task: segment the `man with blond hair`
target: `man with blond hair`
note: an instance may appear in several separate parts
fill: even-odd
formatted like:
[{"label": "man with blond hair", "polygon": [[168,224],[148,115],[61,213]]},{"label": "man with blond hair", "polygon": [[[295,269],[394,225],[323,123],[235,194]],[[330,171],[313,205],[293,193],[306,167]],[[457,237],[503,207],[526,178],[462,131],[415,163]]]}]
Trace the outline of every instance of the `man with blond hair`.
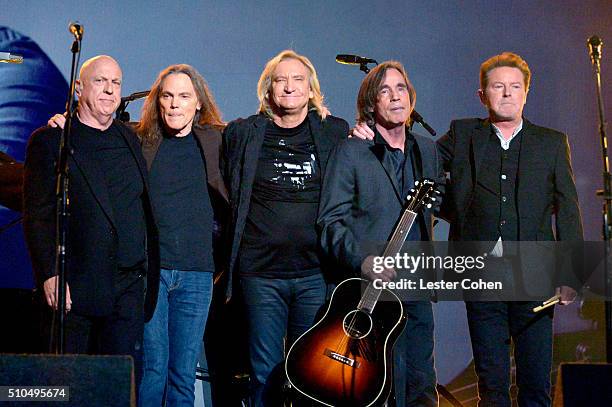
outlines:
[{"label": "man with blond hair", "polygon": [[231,294],[232,272],[240,282],[246,310],[251,371],[251,397],[254,406],[279,404],[270,388],[275,388],[272,372],[280,367],[284,357],[284,350],[313,324],[317,312],[326,299],[325,263],[319,253],[315,225],[322,182],[325,176],[327,162],[332,149],[348,132],[348,124],[343,120],[327,114],[315,69],[309,59],[287,49],[268,61],[261,75],[257,89],[260,105],[258,113],[246,119],[238,119],[228,124],[223,136],[224,175],[228,187],[232,214],[230,228],[231,238],[228,294]]}]

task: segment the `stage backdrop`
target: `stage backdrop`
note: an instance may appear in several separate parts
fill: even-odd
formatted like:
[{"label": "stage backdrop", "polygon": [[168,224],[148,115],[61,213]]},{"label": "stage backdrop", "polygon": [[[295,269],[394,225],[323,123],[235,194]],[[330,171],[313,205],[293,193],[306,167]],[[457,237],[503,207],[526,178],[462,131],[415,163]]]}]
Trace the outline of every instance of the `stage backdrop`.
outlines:
[{"label": "stage backdrop", "polygon": [[[78,20],[85,28],[81,61],[98,54],[109,54],[118,60],[124,71],[124,95],[148,89],[159,71],[171,63],[188,63],[196,67],[207,79],[226,120],[252,115],[257,109],[256,83],[266,61],[283,49],[290,48],[309,57],[317,69],[327,105],[334,114],[353,122],[355,114],[355,98],[363,74],[357,67],[337,64],[334,60],[337,53],[359,54],[381,61],[395,59],[404,63],[417,91],[416,108],[439,133],[445,133],[451,119],[486,115],[477,97],[479,64],[485,59],[503,51],[513,51],[523,56],[531,66],[533,78],[524,116],[536,123],[564,131],[569,135],[587,239],[599,240],[601,203],[594,193],[601,185],[601,163],[596,114],[595,86],[585,40],[597,33],[609,46],[603,50],[603,75],[605,105],[611,107],[612,47],[612,8],[607,0],[503,1],[356,1],[340,0],[280,1],[93,1],[19,1],[1,0],[0,26],[8,26],[34,39],[67,78],[69,74],[71,36],[67,28],[70,20]],[[31,284],[29,265],[14,266],[13,255],[25,260],[25,254],[11,248],[4,234],[0,259],[3,284],[21,286]],[[448,346],[438,344],[438,350],[450,348],[458,336],[467,347],[466,333],[458,334],[456,324],[463,326],[462,314],[458,311],[457,317],[437,325],[438,336],[451,341]],[[138,119],[141,102],[134,102],[129,109],[133,119]],[[451,376],[449,368],[438,370],[442,383]],[[3,78],[5,66],[0,66],[0,83]],[[19,134],[24,144],[29,134]],[[0,127],[0,139],[7,136]]]}]

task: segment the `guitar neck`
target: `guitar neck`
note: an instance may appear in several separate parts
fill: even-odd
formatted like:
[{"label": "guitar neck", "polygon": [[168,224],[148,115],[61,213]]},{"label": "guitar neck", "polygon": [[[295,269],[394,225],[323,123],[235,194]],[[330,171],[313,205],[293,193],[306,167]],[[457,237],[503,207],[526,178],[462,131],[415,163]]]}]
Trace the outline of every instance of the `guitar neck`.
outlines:
[{"label": "guitar neck", "polygon": [[[400,251],[403,246],[416,218],[417,214],[409,209],[405,209],[382,255],[384,257],[395,257]],[[374,287],[374,283],[371,281],[365,289],[360,302],[358,308],[370,313],[373,312],[375,306],[380,296],[382,290]]]},{"label": "guitar neck", "polygon": [[408,209],[406,209],[403,214],[398,223],[384,251],[382,256],[387,257],[393,257],[399,253],[406,240],[409,233],[413,225],[417,215],[416,213]]}]

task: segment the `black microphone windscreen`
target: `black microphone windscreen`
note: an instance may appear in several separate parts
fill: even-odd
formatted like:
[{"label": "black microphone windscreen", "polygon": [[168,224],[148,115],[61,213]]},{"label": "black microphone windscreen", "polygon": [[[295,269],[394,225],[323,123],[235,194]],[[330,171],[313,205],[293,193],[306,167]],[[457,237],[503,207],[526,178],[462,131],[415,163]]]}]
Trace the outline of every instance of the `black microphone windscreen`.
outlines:
[{"label": "black microphone windscreen", "polygon": [[360,63],[359,59],[361,58],[355,55],[345,54],[338,54],[336,57],[336,62],[346,64],[358,64]]}]

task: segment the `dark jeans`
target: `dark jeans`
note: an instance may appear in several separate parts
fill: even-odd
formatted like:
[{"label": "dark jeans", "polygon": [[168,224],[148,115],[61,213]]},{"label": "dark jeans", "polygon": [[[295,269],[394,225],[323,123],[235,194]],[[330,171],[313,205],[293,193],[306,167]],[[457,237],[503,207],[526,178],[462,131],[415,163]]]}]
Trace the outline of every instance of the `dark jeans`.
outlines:
[{"label": "dark jeans", "polygon": [[550,406],[550,373],[552,361],[552,323],[553,315],[552,308],[547,312],[534,314],[532,308],[542,303],[534,302],[466,302],[467,314],[476,371],[478,377],[479,407],[500,407],[511,406],[510,393],[510,337],[514,344],[514,354],[516,366],[516,382],[518,389],[518,403],[520,407]]},{"label": "dark jeans", "polygon": [[431,303],[427,301],[413,301],[404,303],[404,307],[407,317],[407,325],[397,340],[394,350],[393,364],[395,397],[395,407],[424,406],[438,406],[438,397],[436,389],[436,375],[434,367],[434,323]]},{"label": "dark jeans", "polygon": [[116,295],[113,314],[103,317],[92,317],[70,312],[65,317],[65,352],[77,354],[128,355],[133,356],[136,386],[139,386],[142,370],[142,340],[144,321],[143,307],[144,291],[144,277],[142,271],[132,271],[126,272],[118,271],[118,277],[116,281]]},{"label": "dark jeans", "polygon": [[[144,325],[144,373],[139,402],[142,407],[158,407],[164,405],[164,393],[167,406],[193,406],[195,397],[195,380],[197,363],[201,353],[203,337],[213,290],[213,277],[211,272],[160,269],[160,284],[157,304],[152,319]],[[212,407],[210,383],[202,381],[205,407]]]},{"label": "dark jeans", "polygon": [[282,364],[286,349],[303,333],[313,325],[318,311],[325,302],[327,287],[321,273],[311,276],[292,279],[279,279],[248,277],[240,278],[242,287],[248,323],[249,346],[251,373],[251,401],[253,407],[266,406],[276,406],[280,405],[278,391],[284,380]]}]

